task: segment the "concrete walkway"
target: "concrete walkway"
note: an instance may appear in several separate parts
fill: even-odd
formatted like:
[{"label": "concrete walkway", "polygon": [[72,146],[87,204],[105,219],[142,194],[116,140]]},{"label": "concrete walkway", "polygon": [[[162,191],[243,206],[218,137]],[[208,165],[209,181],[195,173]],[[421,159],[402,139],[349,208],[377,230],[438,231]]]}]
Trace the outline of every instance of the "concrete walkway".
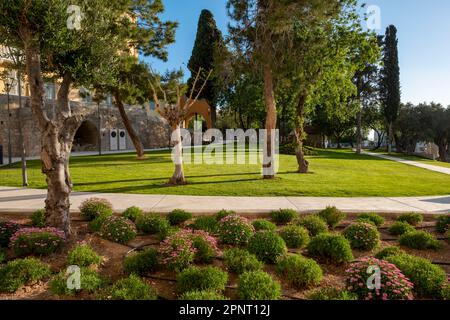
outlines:
[{"label": "concrete walkway", "polygon": [[[175,209],[183,209],[198,214],[214,213],[222,209],[233,210],[238,213],[247,214],[265,213],[282,208],[293,209],[303,213],[318,211],[329,205],[350,213],[355,212],[399,213],[412,212],[417,212],[433,214],[450,212],[450,196],[408,197],[390,198],[386,197],[374,198],[335,198],[313,197],[240,197],[194,196],[159,195],[113,194],[75,192],[71,194],[72,212],[78,212],[78,208],[82,201],[91,197],[99,197],[108,199],[113,205],[115,210],[120,212],[131,206],[137,206],[146,211],[153,211],[163,213],[167,213]],[[5,187],[0,187],[0,212],[7,213],[29,213],[44,207],[44,202],[46,195],[46,190]]]},{"label": "concrete walkway", "polygon": [[427,164],[415,161],[407,160],[397,157],[390,156],[378,153],[364,152],[364,154],[371,156],[380,158],[397,162],[402,163],[408,165],[417,167],[432,171],[450,175],[450,168]]}]

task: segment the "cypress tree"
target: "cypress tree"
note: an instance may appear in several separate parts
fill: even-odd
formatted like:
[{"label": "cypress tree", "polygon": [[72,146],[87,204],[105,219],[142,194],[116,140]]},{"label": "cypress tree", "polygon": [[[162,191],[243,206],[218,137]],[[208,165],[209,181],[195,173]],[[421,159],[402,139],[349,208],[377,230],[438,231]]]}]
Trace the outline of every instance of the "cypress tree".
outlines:
[{"label": "cypress tree", "polygon": [[389,134],[388,148],[389,154],[392,150],[393,132],[393,124],[398,118],[401,99],[400,78],[400,73],[398,53],[398,47],[397,30],[394,25],[390,25],[386,30],[383,48],[383,59],[384,65],[382,69],[381,90],[381,99],[384,116],[388,127],[388,136]]}]

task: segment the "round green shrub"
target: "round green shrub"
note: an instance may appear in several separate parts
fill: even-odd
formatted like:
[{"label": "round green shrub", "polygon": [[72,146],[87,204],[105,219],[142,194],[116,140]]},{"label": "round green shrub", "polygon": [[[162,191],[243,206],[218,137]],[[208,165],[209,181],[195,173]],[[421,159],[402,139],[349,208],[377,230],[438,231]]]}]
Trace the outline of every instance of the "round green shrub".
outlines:
[{"label": "round green shrub", "polygon": [[180,225],[186,221],[192,218],[192,213],[180,209],[176,209],[174,210],[168,214],[167,218],[170,224],[174,226],[176,226]]},{"label": "round green shrub", "polygon": [[410,224],[411,225],[415,226],[419,224],[423,221],[423,215],[418,213],[406,213],[408,214],[403,214],[399,216],[396,220],[397,221],[406,222]]},{"label": "round green shrub", "polygon": [[156,214],[150,213],[152,214],[144,214],[139,216],[136,220],[136,226],[138,230],[147,234],[157,234],[161,232],[164,232],[170,228],[170,225],[168,220]]},{"label": "round green shrub", "polygon": [[274,280],[268,273],[261,271],[249,271],[251,272],[246,272],[240,275],[238,285],[238,295],[240,299],[245,300],[279,300],[281,297],[281,287],[279,282]]},{"label": "round green shrub", "polygon": [[395,236],[402,235],[408,232],[415,231],[415,228],[411,225],[409,223],[400,221],[396,221],[389,227],[388,232],[392,235],[397,235]]},{"label": "round green shrub", "polygon": [[10,242],[10,238],[20,229],[20,225],[17,223],[13,221],[0,221],[0,247],[8,247],[8,246]]},{"label": "round green shrub", "polygon": [[208,301],[217,300],[228,300],[224,295],[215,291],[209,290],[204,290],[200,291],[196,290],[194,291],[187,292],[183,294],[182,294],[179,300],[192,300],[190,301],[199,300],[210,300]]},{"label": "round green shrub", "polygon": [[321,268],[314,260],[305,258],[299,255],[287,255],[279,259],[276,268],[277,272],[282,278],[287,280],[290,284],[297,288],[304,288],[316,285],[319,285],[323,277],[323,273]]},{"label": "round green shrub", "polygon": [[102,213],[94,219],[90,221],[89,222],[88,227],[90,231],[94,232],[98,232],[100,231],[102,226],[106,219],[114,215],[113,214],[112,212],[104,212],[106,213]]},{"label": "round green shrub", "polygon": [[180,271],[186,268],[194,262],[195,255],[197,250],[194,246],[192,236],[192,232],[188,230],[180,230],[180,231],[171,235],[162,242],[159,248],[159,253],[161,256],[161,264],[168,267],[168,269],[176,271]]},{"label": "round green shrub", "polygon": [[441,292],[441,296],[443,300],[448,300],[446,301],[450,300],[450,284],[446,284],[448,285],[444,285],[444,287],[443,287]]},{"label": "round green shrub", "polygon": [[369,221],[371,221],[375,226],[380,227],[385,223],[385,219],[381,216],[375,213],[363,213],[359,215],[358,216],[358,220]]},{"label": "round green shrub", "polygon": [[339,264],[350,262],[353,258],[352,250],[349,242],[344,236],[335,234],[321,234],[311,239],[308,245],[308,254],[314,257],[322,259],[328,262]]},{"label": "round green shrub", "polygon": [[211,234],[218,234],[219,224],[217,220],[214,216],[200,216],[202,217],[197,217],[194,221],[190,226],[192,229],[197,230],[202,230],[207,232]]},{"label": "round green shrub", "polygon": [[432,264],[429,260],[419,257],[407,254],[402,254],[400,255],[393,255],[386,257],[386,260],[392,263],[398,267],[406,277],[408,277],[414,285],[414,291],[419,297],[434,298],[440,298],[442,293],[442,288],[447,282],[447,274],[443,269],[436,265]]},{"label": "round green shrub", "polygon": [[0,267],[0,292],[8,293],[12,293],[27,284],[36,282],[48,278],[51,274],[50,267],[39,260],[34,258],[25,258],[23,259],[17,259],[10,261],[5,265]]},{"label": "round green shrub", "polygon": [[125,244],[132,240],[136,238],[137,233],[134,224],[129,220],[122,217],[111,216],[106,219],[103,223],[100,230],[100,235],[104,238],[108,240],[123,244]]},{"label": "round green shrub", "polygon": [[354,294],[344,290],[333,288],[321,288],[310,293],[307,297],[310,300],[322,301],[331,300],[337,301],[354,300],[358,300],[358,297]]},{"label": "round green shrub", "polygon": [[441,247],[439,241],[431,234],[427,232],[423,231],[419,231],[415,230],[417,231],[412,231],[404,234],[400,236],[399,241],[400,245],[411,248],[416,249],[422,250],[429,249],[438,249]]},{"label": "round green shrub", "polygon": [[33,227],[42,228],[46,227],[45,210],[46,209],[40,209],[33,212],[33,213],[31,217],[31,224]]},{"label": "round green shrub", "polygon": [[316,215],[308,215],[310,216],[305,216],[301,217],[295,221],[295,224],[299,226],[305,227],[309,232],[310,236],[313,237],[319,234],[328,232],[328,225],[323,219]]},{"label": "round green shrub", "polygon": [[141,276],[145,275],[151,272],[157,271],[159,267],[158,254],[157,250],[152,248],[148,248],[141,251],[127,256],[124,261],[123,267],[126,274],[135,274]]},{"label": "round green shrub", "polygon": [[335,228],[342,220],[346,218],[346,215],[335,207],[329,207],[331,206],[327,207],[323,210],[318,213],[318,216],[324,220],[328,225],[331,228]]},{"label": "round green shrub", "polygon": [[246,245],[252,236],[254,232],[254,228],[248,220],[248,219],[238,215],[229,215],[222,219],[219,223],[219,237],[220,241],[224,244],[235,245]]},{"label": "round green shrub", "polygon": [[99,198],[91,198],[82,202],[81,206],[79,208],[82,217],[90,222],[102,214],[112,214],[113,212],[112,204],[108,200]]},{"label": "round green shrub", "polygon": [[380,234],[375,226],[369,223],[363,222],[357,222],[350,225],[344,230],[343,235],[349,240],[351,247],[355,249],[366,250],[372,250],[380,245]]},{"label": "round green shrub", "polygon": [[310,239],[309,237],[309,233],[307,229],[303,227],[295,225],[289,225],[284,227],[279,231],[279,235],[282,237],[286,244],[288,248],[301,248],[307,245]]},{"label": "round green shrub", "polygon": [[84,291],[89,293],[93,293],[100,289],[104,284],[104,280],[99,276],[97,272],[89,268],[84,267],[80,269],[80,289],[75,288],[71,289],[67,286],[67,281],[70,274],[64,270],[59,273],[52,278],[49,284],[49,288],[52,293],[59,296],[68,295],[73,295],[79,292]]},{"label": "round green shrub", "polygon": [[136,275],[132,274],[128,278],[122,279],[116,282],[112,287],[110,293],[112,300],[158,300],[157,292],[149,285]]},{"label": "round green shrub", "polygon": [[275,231],[277,228],[277,226],[273,223],[265,219],[260,219],[252,222],[252,224],[256,231],[260,231],[264,230],[271,231]]},{"label": "round green shrub", "polygon": [[450,215],[442,215],[437,218],[436,227],[436,231],[440,233],[446,233],[450,228]]},{"label": "round green shrub", "polygon": [[375,254],[375,258],[379,259],[380,260],[385,260],[386,258],[387,257],[393,255],[399,255],[405,253],[400,247],[396,246],[390,246],[384,248]]},{"label": "round green shrub", "polygon": [[271,231],[259,231],[253,235],[249,242],[248,247],[248,251],[254,254],[261,261],[268,263],[276,263],[279,257],[283,256],[287,252],[287,248],[285,243],[283,239],[277,234]]},{"label": "round green shrub", "polygon": [[102,259],[89,245],[85,244],[75,246],[68,254],[67,259],[67,265],[75,265],[81,267],[88,267],[93,265],[97,265],[101,263]]},{"label": "round green shrub", "polygon": [[232,215],[236,215],[236,213],[235,212],[230,210],[225,210],[223,209],[221,210],[215,214],[215,217],[218,222],[227,216]]},{"label": "round green shrub", "polygon": [[64,244],[66,239],[63,231],[52,227],[45,228],[23,228],[18,230],[10,239],[10,246],[16,256],[34,255],[49,255],[56,252],[57,250],[61,249]]},{"label": "round green shrub", "polygon": [[293,219],[297,217],[297,213],[295,210],[289,209],[279,209],[281,210],[273,211],[271,213],[271,217],[272,219],[275,223],[280,225],[290,223]]},{"label": "round green shrub", "polygon": [[190,267],[180,272],[177,276],[177,291],[181,294],[192,291],[198,290],[202,291],[205,290],[209,290],[217,292],[223,291],[228,280],[228,274],[220,269],[219,268],[210,266],[201,268],[193,266],[195,267]]},{"label": "round green shrub", "polygon": [[194,261],[200,263],[209,263],[213,261],[217,256],[221,254],[221,252],[218,247],[216,239],[210,235],[206,231],[200,230],[193,230],[191,233],[191,237],[193,245],[196,250]]},{"label": "round green shrub", "polygon": [[256,256],[248,252],[247,250],[238,248],[233,248],[231,249],[225,250],[223,255],[224,263],[225,267],[230,271],[239,274],[249,271],[254,271],[261,270],[264,264],[258,260]]},{"label": "round green shrub", "polygon": [[135,222],[136,220],[139,216],[144,214],[143,210],[138,207],[134,206],[128,208],[122,213],[122,217],[123,217],[132,221]]}]

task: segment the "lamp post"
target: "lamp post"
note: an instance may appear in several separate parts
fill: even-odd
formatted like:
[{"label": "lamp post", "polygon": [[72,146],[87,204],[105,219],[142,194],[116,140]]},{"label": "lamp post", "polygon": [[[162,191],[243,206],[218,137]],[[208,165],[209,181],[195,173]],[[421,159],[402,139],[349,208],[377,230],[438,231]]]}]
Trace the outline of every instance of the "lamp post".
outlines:
[{"label": "lamp post", "polygon": [[7,102],[8,122],[8,163],[12,165],[12,153],[11,134],[11,122],[10,101],[10,92],[15,85],[15,79],[11,77],[7,77],[5,83],[5,87],[7,94]]}]

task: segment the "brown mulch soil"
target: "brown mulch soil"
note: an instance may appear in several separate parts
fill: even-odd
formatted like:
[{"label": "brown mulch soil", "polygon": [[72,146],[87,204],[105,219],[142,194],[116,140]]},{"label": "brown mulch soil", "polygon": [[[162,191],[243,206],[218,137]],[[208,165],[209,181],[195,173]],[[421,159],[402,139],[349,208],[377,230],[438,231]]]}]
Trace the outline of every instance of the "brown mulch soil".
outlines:
[{"label": "brown mulch soil", "polygon": [[[74,233],[73,237],[67,244],[64,251],[50,256],[41,258],[42,261],[49,264],[53,272],[57,273],[66,267],[66,254],[75,245],[81,242],[89,244],[94,250],[102,256],[103,260],[98,270],[101,275],[113,282],[125,276],[122,269],[123,260],[127,253],[134,249],[148,246],[157,248],[159,241],[156,236],[140,235],[125,246],[101,238],[97,235],[88,232],[87,223],[75,218],[72,225]],[[293,288],[281,278],[276,275],[274,266],[266,265],[264,269],[282,283],[284,299],[306,299],[307,295],[318,288],[343,288],[345,283],[345,273],[346,265],[339,266],[328,264],[320,263],[324,273],[324,279],[319,287],[301,290]],[[5,299],[55,300],[60,299],[95,299],[97,295],[81,294],[71,297],[61,297],[53,295],[48,289],[48,282],[39,282],[21,288],[13,294],[0,294],[0,300]],[[177,299],[175,278],[177,274],[163,269],[144,278],[150,285],[156,289],[161,299]],[[438,250],[416,250],[402,247],[408,253],[426,258],[436,262],[450,264],[450,243],[446,241],[440,241],[443,247]],[[383,247],[397,245],[396,237],[389,234],[386,229],[393,221],[388,219],[385,225],[380,229]],[[238,298],[236,288],[238,279],[237,275],[230,273],[228,286],[225,292],[226,296],[232,299]],[[434,233],[434,221],[425,221],[417,228],[431,232],[439,238],[443,235]],[[355,258],[374,255],[374,252],[364,252],[353,250]],[[352,220],[344,221],[335,231],[340,233]],[[217,258],[212,264],[223,268],[223,262]],[[450,275],[450,265],[440,265],[446,272]],[[17,222],[24,224],[30,223],[25,218]],[[291,252],[306,253],[302,250],[290,250]]]}]

